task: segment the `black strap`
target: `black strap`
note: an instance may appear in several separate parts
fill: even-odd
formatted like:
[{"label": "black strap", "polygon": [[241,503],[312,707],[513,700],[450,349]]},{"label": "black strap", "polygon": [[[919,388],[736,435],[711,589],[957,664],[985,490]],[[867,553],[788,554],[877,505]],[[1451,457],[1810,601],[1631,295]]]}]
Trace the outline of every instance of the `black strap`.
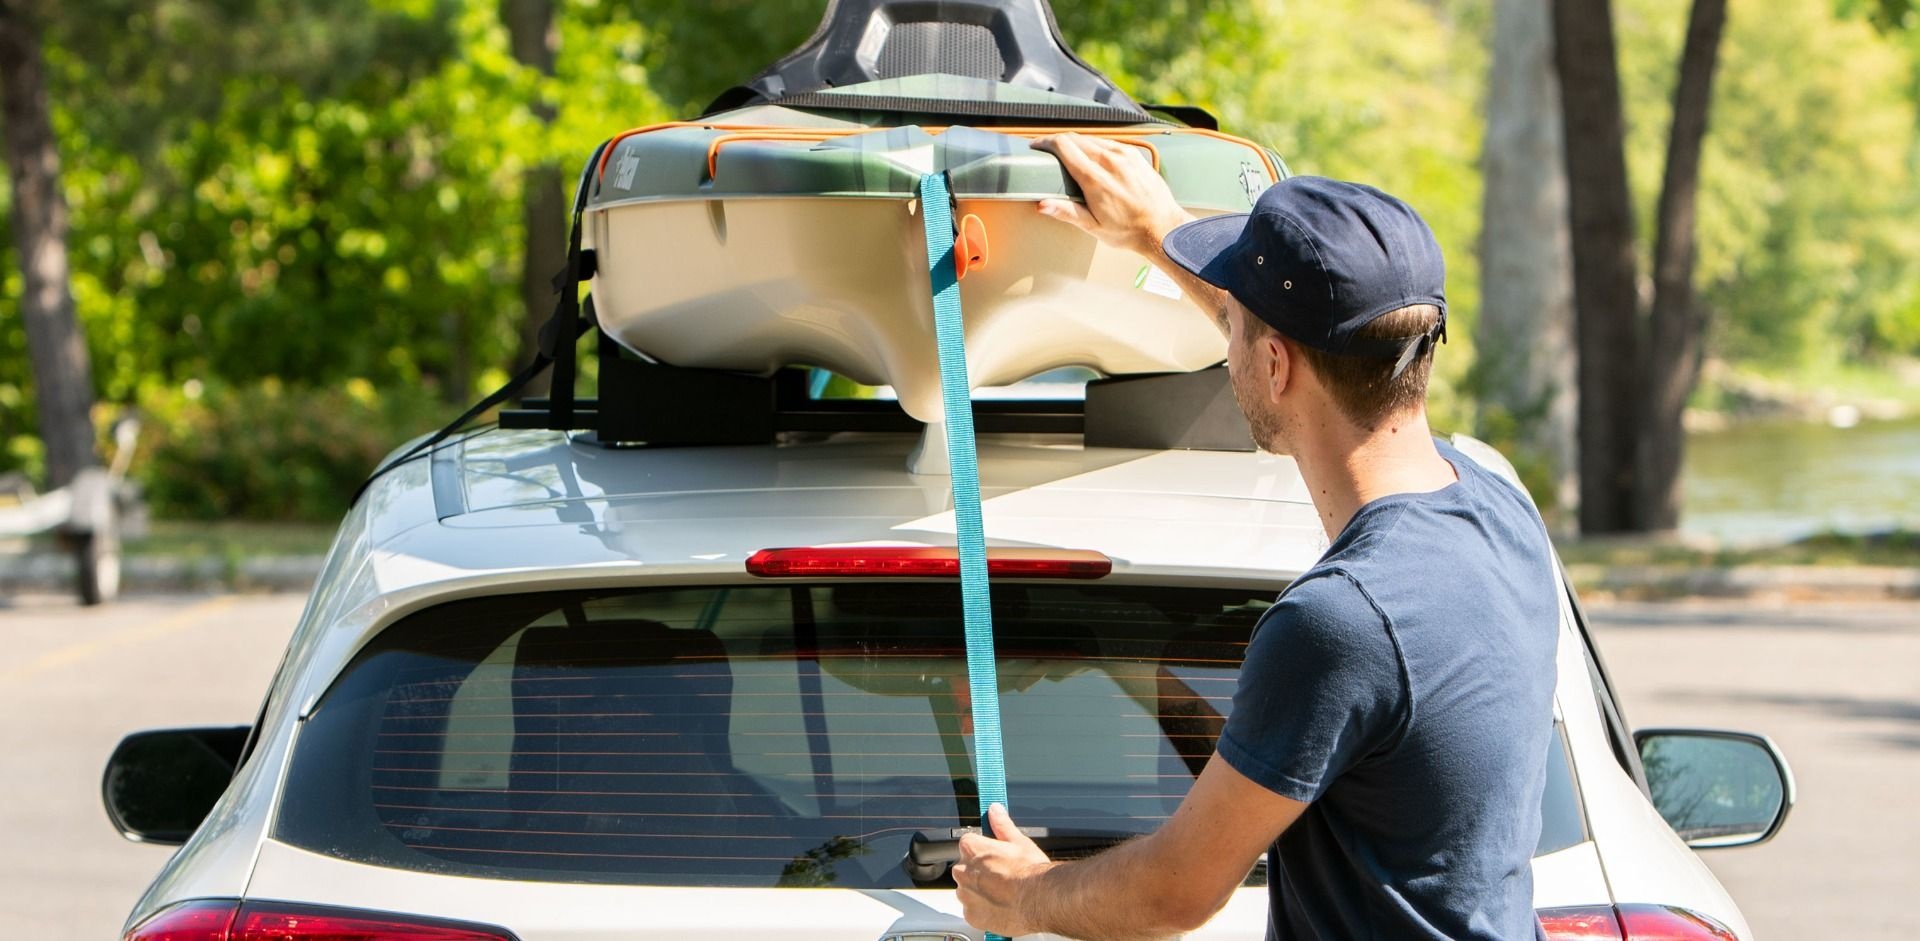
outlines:
[{"label": "black strap", "polygon": [[1201,128],[1209,130],[1219,130],[1219,122],[1217,117],[1203,108],[1190,105],[1142,103],[1141,107],[1150,112],[1159,112],[1174,118],[1191,127]]},{"label": "black strap", "polygon": [[555,367],[550,403],[553,427],[570,428],[574,415],[574,381],[581,306],[578,285],[593,276],[592,254],[581,250],[582,218],[600,158],[608,143],[603,142],[588,160],[576,190],[566,266],[554,276],[552,284],[559,296],[553,313],[538,331],[538,348],[532,361],[497,389],[480,400],[447,425],[367,476],[348,501],[352,507],[376,479],[431,450],[485,412],[502,404],[551,365]]},{"label": "black strap", "polygon": [[785,95],[768,102],[783,107],[852,110],[1091,123],[1132,124],[1153,122],[1153,118],[1141,111],[1090,101],[1082,105],[1060,102],[974,101],[903,96],[848,93],[802,93]]},{"label": "black strap", "polygon": [[375,480],[422,454],[430,451],[486,411],[503,403],[553,362],[542,353],[536,355],[533,361],[499,388],[475,404],[460,416],[434,434],[372,473],[356,490],[349,502],[349,506],[354,505]]},{"label": "black strap", "polygon": [[1424,352],[1446,341],[1446,320],[1444,312],[1438,321],[1424,333],[1410,336],[1386,338],[1357,338],[1350,340],[1343,354],[1360,357],[1397,360],[1388,382],[1398,378]]}]

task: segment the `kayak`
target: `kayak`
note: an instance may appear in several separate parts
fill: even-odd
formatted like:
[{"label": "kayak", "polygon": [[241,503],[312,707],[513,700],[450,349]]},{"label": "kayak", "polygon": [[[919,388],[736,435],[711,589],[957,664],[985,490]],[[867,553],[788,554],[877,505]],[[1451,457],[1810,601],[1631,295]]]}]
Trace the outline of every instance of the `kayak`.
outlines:
[{"label": "kayak", "polygon": [[[906,413],[924,422],[942,420],[924,231],[917,194],[922,176],[945,172],[950,182],[970,387],[1004,386],[1059,367],[1082,366],[1109,375],[1195,371],[1223,360],[1226,342],[1208,318],[1196,314],[1175,283],[1137,254],[1103,245],[1076,228],[1038,213],[1037,200],[1080,195],[1056,158],[1032,145],[1038,138],[1068,130],[1121,142],[1162,173],[1177,200],[1196,216],[1248,211],[1262,190],[1288,172],[1278,157],[1260,145],[1207,128],[1150,118],[1126,123],[1011,124],[987,114],[965,123],[968,102],[1006,102],[1067,113],[1077,99],[978,78],[935,73],[838,86],[810,93],[804,107],[758,102],[684,121],[634,128],[615,137],[589,172],[580,244],[594,256],[591,285],[598,327],[624,348],[660,364],[768,375],[786,366],[814,366],[868,385],[892,387]],[[874,109],[875,102],[938,101],[940,113]]]}]

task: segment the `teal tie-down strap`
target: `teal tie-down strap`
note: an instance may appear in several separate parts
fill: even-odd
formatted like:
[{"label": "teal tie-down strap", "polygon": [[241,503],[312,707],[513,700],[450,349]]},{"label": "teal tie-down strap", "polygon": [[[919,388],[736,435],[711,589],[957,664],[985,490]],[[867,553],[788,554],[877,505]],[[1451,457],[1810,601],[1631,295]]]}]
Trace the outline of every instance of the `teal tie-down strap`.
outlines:
[{"label": "teal tie-down strap", "polygon": [[919,200],[925,231],[939,363],[946,438],[952,486],[975,747],[975,773],[983,828],[989,828],[983,816],[989,804],[1007,804],[1006,784],[984,532],[970,392],[965,356],[961,301],[954,254],[955,236],[947,176],[936,172],[920,178]]}]

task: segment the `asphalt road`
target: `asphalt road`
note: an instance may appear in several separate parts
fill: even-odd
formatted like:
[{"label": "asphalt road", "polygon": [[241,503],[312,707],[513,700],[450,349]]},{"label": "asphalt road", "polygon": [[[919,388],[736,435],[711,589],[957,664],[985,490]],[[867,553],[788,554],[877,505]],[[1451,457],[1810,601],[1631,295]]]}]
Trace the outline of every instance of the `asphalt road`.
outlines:
[{"label": "asphalt road", "polygon": [[126,732],[154,727],[251,723],[305,599],[300,596],[281,596],[154,597],[83,610],[64,597],[30,598],[0,605],[0,639],[7,653],[0,666],[0,850],[0,934],[9,938],[97,940],[117,938],[124,918],[171,850],[127,842],[110,825],[102,809],[100,783],[105,760]]},{"label": "asphalt road", "polygon": [[1813,605],[1635,604],[1595,610],[1596,638],[1633,726],[1705,726],[1759,732],[1769,735],[1786,755],[1796,778],[1798,802],[1779,836],[1761,846],[1706,851],[1703,855],[1762,939],[1902,939],[1914,936],[1913,918],[1904,906],[1920,883],[1920,604],[1817,606]]},{"label": "asphalt road", "polygon": [[[1912,934],[1904,904],[1920,876],[1920,605],[1793,606],[1663,604],[1611,606],[1594,611],[1599,637],[1631,721],[1639,725],[1703,725],[1764,731],[1789,755],[1799,783],[1800,803],[1781,836],[1767,846],[1709,852],[1706,857],[1764,939],[1895,939]],[[282,596],[145,598],[87,611],[59,597],[0,600],[0,632],[8,654],[0,663],[0,871],[0,936],[50,940],[115,938],[125,914],[167,855],[167,849],[126,843],[110,828],[99,803],[99,779],[104,760],[122,734],[146,727],[250,722],[303,600]]]}]

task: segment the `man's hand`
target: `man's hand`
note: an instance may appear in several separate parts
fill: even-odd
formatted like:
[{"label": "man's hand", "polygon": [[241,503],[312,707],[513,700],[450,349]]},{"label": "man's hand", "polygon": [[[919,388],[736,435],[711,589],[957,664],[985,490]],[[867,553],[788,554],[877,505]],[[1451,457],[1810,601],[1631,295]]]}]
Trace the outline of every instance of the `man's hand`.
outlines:
[{"label": "man's hand", "polygon": [[1021,911],[1021,899],[1034,879],[1053,865],[1042,850],[1016,827],[1003,805],[995,804],[988,809],[988,820],[994,833],[1004,838],[998,839],[981,834],[967,834],[960,839],[959,848],[961,861],[952,867],[965,919],[970,925],[1007,937],[1031,934],[1038,930]]},{"label": "man's hand", "polygon": [[1172,817],[1153,833],[1118,844],[1080,862],[1051,862],[1031,840],[1019,833],[1003,807],[989,808],[989,823],[1002,840],[973,835],[961,838],[961,861],[952,868],[966,920],[973,926],[1010,937],[1044,932],[1075,938],[1097,938],[1106,941],[1157,941],[1199,928],[1225,904],[1269,845],[1296,820],[1307,805],[1285,798],[1243,776],[1215,754]]},{"label": "man's hand", "polygon": [[1141,157],[1140,148],[1100,138],[1067,133],[1036,140],[1034,147],[1054,154],[1081,188],[1086,205],[1063,199],[1041,200],[1039,212],[1072,224],[1110,245],[1153,257],[1158,256],[1164,234],[1193,218],[1177,204],[1165,180]]},{"label": "man's hand", "polygon": [[1162,242],[1169,231],[1195,218],[1178,205],[1163,177],[1139,156],[1139,148],[1100,138],[1067,133],[1036,140],[1034,147],[1054,154],[1080,187],[1086,205],[1065,199],[1046,199],[1039,202],[1040,213],[1070,223],[1108,245],[1140,254],[1174,280],[1188,298],[1209,316],[1223,335],[1228,335],[1227,295],[1174,264],[1163,254]]}]

